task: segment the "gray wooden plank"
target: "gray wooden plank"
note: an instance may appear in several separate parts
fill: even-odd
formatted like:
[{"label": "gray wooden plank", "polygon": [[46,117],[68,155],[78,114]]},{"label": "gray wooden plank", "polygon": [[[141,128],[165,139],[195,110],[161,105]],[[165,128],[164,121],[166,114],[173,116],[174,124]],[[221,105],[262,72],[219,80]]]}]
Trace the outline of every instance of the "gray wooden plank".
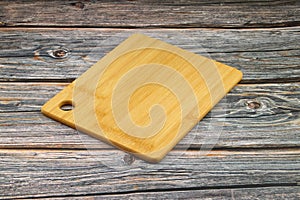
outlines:
[{"label": "gray wooden plank", "polygon": [[[288,187],[267,187],[245,188],[221,189],[212,189],[179,191],[147,192],[140,192],[125,194],[98,195],[88,195],[76,197],[76,196],[71,197],[71,199],[92,199],[96,200],[105,199],[113,200],[132,199],[185,199],[197,199],[208,200],[215,199],[224,200],[228,199],[233,200],[237,199],[242,200],[259,200],[263,199],[268,200],[280,200],[285,199],[294,200],[298,200],[300,195],[300,186],[292,186]],[[66,199],[70,199],[70,197],[62,197],[60,198],[50,198],[53,199],[59,200]]]},{"label": "gray wooden plank", "polygon": [[[178,148],[199,148],[204,143],[209,145],[213,145],[217,148],[237,148],[286,147],[299,147],[300,143],[300,127],[299,123],[300,109],[300,83],[288,83],[284,84],[241,84],[237,86],[180,142]],[[0,148],[76,148],[96,148],[105,149],[111,147],[95,140],[90,141],[82,134],[70,128],[43,116],[40,112],[40,107],[60,90],[68,84],[62,83],[0,83]]]},{"label": "gray wooden plank", "polygon": [[57,26],[112,27],[145,27],[149,26],[154,27],[278,27],[299,25],[299,16],[300,14],[299,1],[293,0],[251,1],[230,0],[222,1],[218,0],[208,1],[197,1],[193,0],[187,1],[102,1],[53,1],[49,2],[45,1],[12,1],[6,0],[0,2],[0,25],[5,26]]},{"label": "gray wooden plank", "polygon": [[[69,81],[75,79],[126,38],[132,34],[138,32],[157,38],[191,51],[211,58],[240,69],[244,74],[242,82],[250,82],[254,83],[263,82],[279,82],[296,81],[300,81],[300,51],[298,43],[300,30],[297,26],[296,28],[264,29],[244,29],[238,30],[222,29],[191,29],[187,30],[179,29],[156,29],[134,30],[108,29],[0,29],[0,45],[1,49],[0,56],[0,81],[28,81],[32,80],[37,81]],[[53,58],[53,51],[63,49],[70,52],[66,58],[61,59]]]},{"label": "gray wooden plank", "polygon": [[[148,164],[140,160],[135,160],[129,164],[123,161],[126,154],[121,154],[115,151],[100,151],[98,155],[98,160],[86,151],[65,151],[59,150],[55,151],[35,150],[22,151],[14,150],[0,150],[0,198],[43,197],[71,195],[102,194],[120,192],[132,192],[160,190],[177,190],[200,189],[227,187],[232,188],[237,187],[274,186],[295,186],[299,183],[300,157],[300,150],[279,150],[268,151],[214,151],[207,156],[200,156],[197,151],[175,152],[171,152],[170,159],[164,160],[158,164]],[[106,162],[110,165],[102,164]]]},{"label": "gray wooden plank", "polygon": [[[76,78],[128,36],[136,32],[141,32],[154,37],[159,38],[170,43],[191,51],[207,56],[224,63],[238,68],[244,72],[243,82],[260,82],[269,81],[271,82],[289,79],[290,80],[299,80],[300,71],[299,64],[299,47],[298,42],[299,28],[285,28],[287,29],[265,30],[220,30],[208,29],[186,30],[130,30],[92,29],[66,29],[62,30],[50,29],[0,29],[0,45],[3,49],[0,53],[0,81],[37,80],[42,81],[46,79],[51,80],[60,80],[69,81]],[[58,49],[66,49],[71,52],[65,59],[56,59],[51,56],[51,52]]]},{"label": "gray wooden plank", "polygon": [[0,112],[18,112],[22,111],[26,112],[31,111],[40,111],[42,105],[66,86],[69,84],[67,83],[25,83],[19,82],[21,83],[7,83],[3,82],[5,83],[0,83]]}]

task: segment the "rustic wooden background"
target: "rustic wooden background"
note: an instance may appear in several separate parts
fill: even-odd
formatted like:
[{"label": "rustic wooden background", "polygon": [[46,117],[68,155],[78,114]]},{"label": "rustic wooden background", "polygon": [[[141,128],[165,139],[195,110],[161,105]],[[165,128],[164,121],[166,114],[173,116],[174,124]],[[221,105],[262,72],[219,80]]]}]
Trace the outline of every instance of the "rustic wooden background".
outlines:
[{"label": "rustic wooden background", "polygon": [[[246,1],[234,0],[172,1],[26,1],[0,1],[0,198],[76,198],[122,199],[147,197],[155,199],[176,198],[227,199],[299,199],[300,193],[300,64],[300,1],[294,0]],[[244,78],[208,116],[198,124],[196,128],[160,164],[149,164],[101,143],[97,145],[90,144],[92,149],[88,151],[82,142],[80,133],[43,116],[40,112],[40,106],[70,82],[76,78],[129,34],[137,32],[167,36],[176,45],[184,47],[197,53],[207,53],[214,59],[236,67],[244,72]],[[214,149],[206,156],[201,155],[200,147],[204,137],[214,134],[212,127],[218,127],[223,130]],[[181,37],[179,33],[182,33],[192,40]],[[183,148],[190,143],[189,149]]]}]

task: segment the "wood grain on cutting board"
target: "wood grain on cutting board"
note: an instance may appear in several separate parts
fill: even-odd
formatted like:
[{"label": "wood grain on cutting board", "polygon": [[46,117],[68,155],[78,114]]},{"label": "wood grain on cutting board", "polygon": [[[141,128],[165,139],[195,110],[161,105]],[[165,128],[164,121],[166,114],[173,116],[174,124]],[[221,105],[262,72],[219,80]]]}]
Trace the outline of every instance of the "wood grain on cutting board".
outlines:
[{"label": "wood grain on cutting board", "polygon": [[[78,129],[92,136],[117,146],[132,153],[141,158],[151,162],[159,162],[189,131],[198,121],[202,119],[225,94],[241,80],[242,74],[239,70],[201,56],[192,53],[158,40],[139,34],[134,34],[99,61],[76,80],[55,96],[42,107],[42,112],[46,115],[65,124]],[[71,104],[75,107],[69,111],[65,111],[60,108],[65,104]]]}]

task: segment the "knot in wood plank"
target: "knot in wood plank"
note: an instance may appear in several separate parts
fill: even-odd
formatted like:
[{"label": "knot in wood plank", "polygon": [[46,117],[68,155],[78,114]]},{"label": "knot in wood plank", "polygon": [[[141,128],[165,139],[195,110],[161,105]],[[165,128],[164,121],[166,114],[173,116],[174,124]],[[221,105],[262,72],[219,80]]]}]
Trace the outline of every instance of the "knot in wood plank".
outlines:
[{"label": "knot in wood plank", "polygon": [[130,165],[135,161],[135,157],[129,154],[125,154],[123,158],[124,163],[128,165]]},{"label": "knot in wood plank", "polygon": [[248,108],[253,109],[257,109],[261,107],[261,104],[259,102],[255,101],[247,101],[246,106],[247,104]]},{"label": "knot in wood plank", "polygon": [[59,59],[66,58],[69,54],[69,50],[65,48],[60,48],[62,49],[51,50],[47,53],[53,58]]},{"label": "knot in wood plank", "polygon": [[83,9],[85,6],[85,4],[81,2],[74,2],[76,3],[71,3],[71,5],[79,9]]}]

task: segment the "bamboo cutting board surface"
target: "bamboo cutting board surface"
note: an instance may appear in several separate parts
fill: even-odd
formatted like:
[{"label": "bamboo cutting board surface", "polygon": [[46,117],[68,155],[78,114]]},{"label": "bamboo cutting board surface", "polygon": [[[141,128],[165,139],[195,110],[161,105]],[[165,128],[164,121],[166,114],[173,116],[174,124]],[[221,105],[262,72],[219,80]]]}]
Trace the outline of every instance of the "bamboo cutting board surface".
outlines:
[{"label": "bamboo cutting board surface", "polygon": [[[94,65],[82,75],[46,103],[41,109],[44,114],[54,119],[129,152],[149,162],[159,162],[212,108],[233,87],[241,80],[242,74],[239,70],[158,40],[139,34],[135,34],[128,38]],[[72,110],[63,110],[64,105],[73,105]]]}]

